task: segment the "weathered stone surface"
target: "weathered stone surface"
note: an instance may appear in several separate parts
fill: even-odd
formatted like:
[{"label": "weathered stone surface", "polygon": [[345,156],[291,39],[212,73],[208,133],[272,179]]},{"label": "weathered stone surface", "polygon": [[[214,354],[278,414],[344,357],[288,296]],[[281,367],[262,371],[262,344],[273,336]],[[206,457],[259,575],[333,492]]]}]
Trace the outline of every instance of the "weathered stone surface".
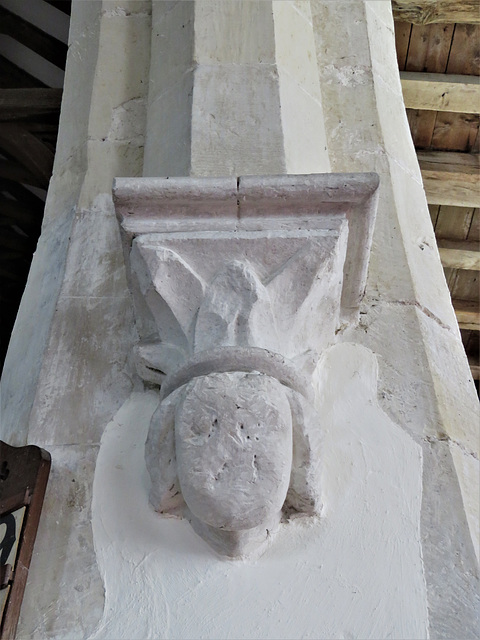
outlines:
[{"label": "weathered stone surface", "polygon": [[321,466],[320,425],[313,406],[312,374],[323,350],[334,342],[337,330],[356,317],[365,282],[375,209],[376,175],[319,176],[241,177],[233,189],[232,179],[149,179],[117,181],[114,198],[124,234],[124,244],[141,342],[135,348],[137,370],[146,381],[162,384],[161,404],[153,417],[146,447],[146,461],[152,482],[151,501],[158,512],[178,514],[183,504],[195,530],[221,554],[239,558],[264,545],[270,531],[278,524],[283,505],[312,515],[321,509],[320,470]]},{"label": "weathered stone surface", "polygon": [[285,391],[277,380],[260,374],[231,373],[227,374],[215,374],[195,379],[185,387],[176,409],[175,424],[175,439],[179,480],[184,498],[191,512],[205,523],[216,528],[233,531],[253,528],[279,514],[285,499],[290,480],[292,456],[292,429],[290,408]]}]

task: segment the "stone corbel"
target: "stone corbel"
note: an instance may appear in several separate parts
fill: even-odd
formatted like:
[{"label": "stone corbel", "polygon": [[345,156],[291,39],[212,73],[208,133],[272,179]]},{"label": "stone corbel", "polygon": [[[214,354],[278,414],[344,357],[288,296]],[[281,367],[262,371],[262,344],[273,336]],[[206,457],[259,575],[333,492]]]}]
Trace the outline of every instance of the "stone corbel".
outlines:
[{"label": "stone corbel", "polygon": [[242,558],[261,549],[287,509],[313,515],[321,510],[321,427],[317,413],[313,374],[323,350],[335,342],[335,333],[356,320],[365,285],[376,207],[378,180],[377,174],[325,174],[301,176],[225,178],[118,178],[113,192],[123,235],[129,285],[133,294],[139,342],[135,349],[136,370],[144,380],[161,386],[161,401],[151,423],[146,446],[146,463],[152,482],[150,501],[160,513],[186,515],[194,528],[219,554]]}]

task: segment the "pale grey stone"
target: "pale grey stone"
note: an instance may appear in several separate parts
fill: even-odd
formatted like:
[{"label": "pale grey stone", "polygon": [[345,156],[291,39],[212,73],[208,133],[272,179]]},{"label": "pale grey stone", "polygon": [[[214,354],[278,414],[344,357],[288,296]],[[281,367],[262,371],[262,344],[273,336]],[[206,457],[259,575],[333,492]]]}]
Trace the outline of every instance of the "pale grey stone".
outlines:
[{"label": "pale grey stone", "polygon": [[183,510],[195,529],[218,553],[236,558],[260,552],[278,523],[283,508],[313,515],[321,511],[321,426],[314,407],[313,372],[323,350],[334,342],[336,331],[356,317],[365,284],[376,203],[377,176],[376,175],[257,176],[237,179],[166,178],[117,180],[114,198],[124,237],[125,252],[141,341],[134,350],[137,371],[144,380],[162,386],[159,406],[152,419],[146,445],[146,462],[152,483],[150,499],[157,512],[179,515]]},{"label": "pale grey stone", "polygon": [[285,391],[277,380],[260,374],[225,373],[196,378],[185,387],[175,412],[175,441],[179,479],[184,498],[191,512],[199,519],[213,527],[232,531],[250,529],[270,519],[281,510],[289,487],[292,455],[292,435],[290,407]]}]

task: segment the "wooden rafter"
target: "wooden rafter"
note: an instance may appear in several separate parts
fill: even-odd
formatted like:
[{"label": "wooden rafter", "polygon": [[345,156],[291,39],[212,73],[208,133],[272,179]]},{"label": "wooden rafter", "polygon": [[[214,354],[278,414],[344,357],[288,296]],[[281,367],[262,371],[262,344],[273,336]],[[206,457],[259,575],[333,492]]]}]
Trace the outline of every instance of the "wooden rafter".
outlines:
[{"label": "wooden rafter", "polygon": [[470,207],[476,207],[480,202],[480,186],[479,173],[480,167],[478,154],[432,151],[418,151],[417,153],[428,203],[433,204]]},{"label": "wooden rafter", "polygon": [[45,87],[44,83],[16,65],[0,54],[0,87],[6,87],[10,88],[15,87]]},{"label": "wooden rafter", "polygon": [[41,188],[45,188],[46,184],[45,180],[40,178],[30,171],[24,166],[21,164],[11,160],[0,159],[0,177],[9,180]]},{"label": "wooden rafter", "polygon": [[480,363],[478,357],[477,358],[469,357],[469,363],[472,376],[473,380],[479,380],[480,378]]},{"label": "wooden rafter", "polygon": [[[18,124],[10,123],[4,123],[0,125],[0,149],[6,152],[35,177],[37,186],[45,187],[48,186],[53,166],[54,155],[48,146],[27,130]],[[20,179],[19,182],[29,182]]]},{"label": "wooden rafter", "polygon": [[402,89],[406,108],[476,114],[480,114],[480,78],[476,76],[467,76],[448,74],[409,72],[400,72]]},{"label": "wooden rafter", "polygon": [[4,88],[0,90],[0,121],[9,121],[46,115],[54,113],[59,113],[61,104],[62,94],[62,89],[52,88]]},{"label": "wooden rafter", "polygon": [[25,46],[34,51],[43,58],[60,68],[64,69],[67,52],[68,48],[67,45],[33,25],[17,15],[0,6],[0,32],[11,37]]},{"label": "wooden rafter", "polygon": [[461,329],[480,330],[480,312],[479,303],[476,301],[452,299],[452,301],[459,326]]},{"label": "wooden rafter", "polygon": [[443,267],[458,269],[473,270],[480,271],[480,247],[478,242],[458,241],[454,241],[438,239],[438,246]]},{"label": "wooden rafter", "polygon": [[399,21],[416,24],[445,23],[465,23],[472,24],[480,22],[480,0],[392,0],[392,6],[394,18]]},{"label": "wooden rafter", "polygon": [[40,229],[42,217],[42,210],[37,209],[26,206],[18,201],[3,197],[0,196],[0,220],[4,220],[9,224],[16,224],[20,227],[28,231],[33,229],[38,231]]}]

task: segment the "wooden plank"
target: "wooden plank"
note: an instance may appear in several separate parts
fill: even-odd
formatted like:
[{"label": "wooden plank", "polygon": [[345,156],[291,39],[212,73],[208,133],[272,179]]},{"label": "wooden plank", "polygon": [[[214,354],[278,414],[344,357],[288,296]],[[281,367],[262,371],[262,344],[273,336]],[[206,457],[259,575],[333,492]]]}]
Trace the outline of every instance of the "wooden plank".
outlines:
[{"label": "wooden plank", "polygon": [[480,78],[476,76],[470,76],[413,72],[402,71],[400,75],[404,100],[406,108],[439,111],[480,114]]},{"label": "wooden plank", "polygon": [[393,15],[396,20],[418,24],[443,23],[469,23],[471,24],[480,22],[480,0],[392,0]]},{"label": "wooden plank", "polygon": [[416,148],[430,148],[436,121],[437,112],[433,111],[414,110],[406,109],[407,115],[413,142]]},{"label": "wooden plank", "polygon": [[441,210],[441,206],[439,205],[428,205],[430,215],[432,223],[434,230],[436,229],[437,222],[440,210]]},{"label": "wooden plank", "polygon": [[468,357],[472,357],[478,360],[480,355],[480,332],[471,330],[468,331],[462,330],[462,339],[464,343],[466,352]]},{"label": "wooden plank", "polygon": [[65,64],[68,46],[17,15],[0,6],[0,32],[11,37],[61,69],[65,69]]},{"label": "wooden plank", "polygon": [[455,284],[458,272],[458,270],[444,267],[444,273],[447,284],[448,287],[451,295]]},{"label": "wooden plank", "polygon": [[473,214],[471,223],[470,228],[468,232],[467,239],[473,241],[480,241],[480,209],[476,208]]},{"label": "wooden plank", "polygon": [[413,25],[411,34],[410,43],[405,67],[405,71],[433,73],[446,73],[448,63],[452,37],[454,33],[454,25],[445,25],[433,24],[419,26]]},{"label": "wooden plank", "polygon": [[[475,209],[473,208],[446,206],[448,205],[437,205],[439,209],[435,227],[435,234],[438,239],[461,240],[466,240],[470,229]],[[436,205],[429,205],[432,207]]]},{"label": "wooden plank", "polygon": [[462,152],[472,152],[478,132],[480,117],[474,114],[465,114],[446,112],[437,112],[437,115],[431,141],[431,149],[438,149]]},{"label": "wooden plank", "polygon": [[39,180],[41,188],[48,186],[52,171],[53,166],[54,154],[45,144],[27,130],[19,125],[11,123],[0,124],[0,148],[10,155],[21,164]]},{"label": "wooden plank", "polygon": [[400,70],[404,70],[407,56],[412,28],[411,24],[403,22],[395,22],[394,24],[397,61]]},{"label": "wooden plank", "polygon": [[477,131],[477,134],[474,142],[469,152],[476,153],[480,153],[480,134],[479,136],[480,131]]},{"label": "wooden plank", "polygon": [[480,31],[480,25],[468,24],[457,24],[453,35],[450,54],[445,73],[454,74],[479,75],[479,53]]},{"label": "wooden plank", "polygon": [[479,159],[478,155],[449,152],[428,151],[418,151],[417,155],[419,161],[428,202],[434,204],[457,206],[474,207],[480,202]]},{"label": "wooden plank", "polygon": [[443,267],[450,268],[472,270],[480,271],[480,257],[479,244],[476,242],[443,240],[438,240],[438,247]]},{"label": "wooden plank", "polygon": [[454,299],[452,301],[457,319],[459,325],[461,329],[465,329],[480,330],[480,310],[479,303],[475,301]]},{"label": "wooden plank", "polygon": [[59,113],[61,104],[62,94],[62,89],[52,88],[20,88],[6,89],[0,89],[0,121],[8,121],[37,116],[55,113]]},{"label": "wooden plank", "polygon": [[456,274],[456,277],[451,290],[453,299],[468,300],[473,300],[480,303],[480,286],[479,288],[480,275],[478,271],[474,270],[455,270]]},{"label": "wooden plank", "polygon": [[472,361],[471,362],[469,358],[469,363],[472,376],[473,380],[479,380],[480,378],[480,364],[477,363],[479,362]]}]

